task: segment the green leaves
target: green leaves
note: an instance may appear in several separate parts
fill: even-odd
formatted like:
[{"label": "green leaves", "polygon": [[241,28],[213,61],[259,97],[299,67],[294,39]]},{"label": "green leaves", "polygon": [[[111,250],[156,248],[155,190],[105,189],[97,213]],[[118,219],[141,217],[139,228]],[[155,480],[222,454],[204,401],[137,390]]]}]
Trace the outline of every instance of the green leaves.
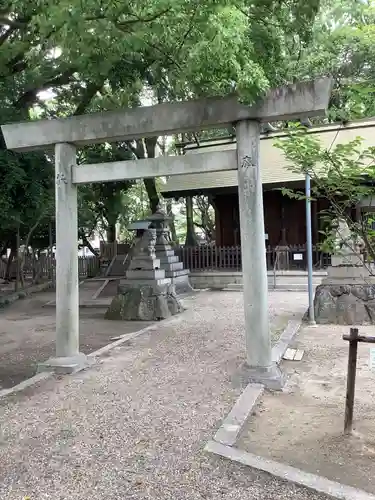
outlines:
[{"label": "green leaves", "polygon": [[[333,143],[329,148],[324,147],[316,137],[300,127],[295,127],[286,138],[277,142],[276,146],[282,150],[291,164],[288,168],[292,171],[310,175],[312,182],[312,197],[326,199],[330,208],[319,215],[327,227],[322,233],[324,238],[323,245],[326,252],[332,250],[333,238],[331,232],[331,223],[338,218],[344,218],[348,224],[354,236],[359,236],[364,240],[368,254],[375,258],[375,245],[374,233],[365,200],[372,200],[375,193],[375,148],[364,148],[362,139],[358,137],[344,144]],[[304,194],[285,188],[281,191],[287,196],[298,199],[305,199]],[[359,219],[356,208],[360,204],[365,204]]]}]

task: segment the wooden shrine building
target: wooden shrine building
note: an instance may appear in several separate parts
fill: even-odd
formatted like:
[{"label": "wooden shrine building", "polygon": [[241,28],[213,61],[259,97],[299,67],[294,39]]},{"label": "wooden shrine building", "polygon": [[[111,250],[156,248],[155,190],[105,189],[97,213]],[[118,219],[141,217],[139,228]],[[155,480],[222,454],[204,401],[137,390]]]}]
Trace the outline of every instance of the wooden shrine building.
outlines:
[{"label": "wooden shrine building", "polygon": [[[282,151],[274,146],[274,139],[287,136],[283,131],[261,134],[260,151],[260,165],[262,177],[266,244],[272,247],[282,244],[293,245],[306,245],[306,235],[305,202],[284,196],[279,188],[284,187],[304,190],[304,176],[292,172],[287,168],[288,163]],[[202,194],[211,196],[215,211],[216,233],[215,246],[235,246],[240,245],[239,211],[237,170],[172,176],[161,188],[162,196],[177,199]],[[375,146],[375,118],[351,122],[347,125],[337,124],[320,126],[309,129],[308,133],[317,134],[323,145],[328,148],[333,144],[346,143],[358,137],[363,139],[365,147]],[[184,146],[184,153],[188,155],[214,151],[235,150],[236,146],[235,136],[207,141],[201,141],[199,145],[189,144]],[[312,202],[312,230],[313,244],[318,244],[323,222],[319,219],[319,212],[328,206],[325,199]]]}]

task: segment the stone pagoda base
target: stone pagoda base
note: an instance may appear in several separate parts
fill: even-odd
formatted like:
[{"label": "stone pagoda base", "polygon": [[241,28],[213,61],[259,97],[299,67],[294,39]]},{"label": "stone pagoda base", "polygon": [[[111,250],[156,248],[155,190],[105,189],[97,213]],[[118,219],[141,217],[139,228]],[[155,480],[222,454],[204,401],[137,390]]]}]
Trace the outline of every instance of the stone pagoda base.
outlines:
[{"label": "stone pagoda base", "polygon": [[183,270],[175,272],[171,275],[167,272],[166,273],[167,276],[170,277],[172,283],[175,288],[177,295],[188,294],[193,293],[194,291],[191,285],[189,277],[190,273],[188,269],[183,269]]},{"label": "stone pagoda base", "polygon": [[173,286],[169,285],[143,284],[136,285],[127,283],[120,283],[118,295],[115,296],[104,317],[110,320],[126,320],[151,321],[162,320],[182,312],[183,308],[176,296]]},{"label": "stone pagoda base", "polygon": [[375,278],[368,275],[363,267],[339,266],[341,267],[333,267],[328,269],[328,277],[317,288],[315,293],[314,304],[315,317],[316,323],[323,324],[358,325],[375,324]]}]

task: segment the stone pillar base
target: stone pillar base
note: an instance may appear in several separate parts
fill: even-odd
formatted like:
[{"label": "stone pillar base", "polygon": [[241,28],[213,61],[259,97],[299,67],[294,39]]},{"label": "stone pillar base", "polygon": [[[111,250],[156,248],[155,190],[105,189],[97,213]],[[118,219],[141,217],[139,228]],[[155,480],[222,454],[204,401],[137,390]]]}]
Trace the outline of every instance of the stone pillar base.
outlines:
[{"label": "stone pillar base", "polygon": [[141,321],[150,321],[161,320],[177,314],[184,310],[175,293],[173,286],[161,287],[157,287],[150,285],[145,286],[140,286],[125,288],[118,295],[114,297],[105,315],[105,319],[130,321],[134,320]]},{"label": "stone pillar base", "polygon": [[267,389],[274,390],[281,390],[284,386],[286,382],[287,378],[280,368],[277,364],[274,364],[269,367],[250,367],[249,365],[245,365],[245,373],[249,383],[258,383],[264,385]]},{"label": "stone pillar base", "polygon": [[88,360],[87,356],[83,353],[78,353],[77,355],[69,357],[59,357],[51,358],[44,362],[38,364],[37,372],[53,371],[57,374],[69,374],[74,373],[83,369],[88,366]]},{"label": "stone pillar base", "polygon": [[369,324],[375,324],[375,282],[371,283],[374,278],[368,278],[369,283],[354,280],[330,281],[326,281],[317,287],[314,300],[315,319],[318,324],[362,325]]}]

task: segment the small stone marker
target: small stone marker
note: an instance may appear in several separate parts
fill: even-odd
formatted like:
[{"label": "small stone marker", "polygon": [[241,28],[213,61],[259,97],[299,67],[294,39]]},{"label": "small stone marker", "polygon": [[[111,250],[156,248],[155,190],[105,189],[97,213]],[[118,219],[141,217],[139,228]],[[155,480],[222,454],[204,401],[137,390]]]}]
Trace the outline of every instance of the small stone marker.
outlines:
[{"label": "small stone marker", "polygon": [[284,360],[295,361],[301,361],[303,357],[304,353],[304,351],[303,350],[288,348],[285,352],[283,358]]},{"label": "small stone marker", "polygon": [[295,349],[292,349],[288,348],[285,352],[283,358],[285,360],[294,360],[295,352],[296,352]]}]

